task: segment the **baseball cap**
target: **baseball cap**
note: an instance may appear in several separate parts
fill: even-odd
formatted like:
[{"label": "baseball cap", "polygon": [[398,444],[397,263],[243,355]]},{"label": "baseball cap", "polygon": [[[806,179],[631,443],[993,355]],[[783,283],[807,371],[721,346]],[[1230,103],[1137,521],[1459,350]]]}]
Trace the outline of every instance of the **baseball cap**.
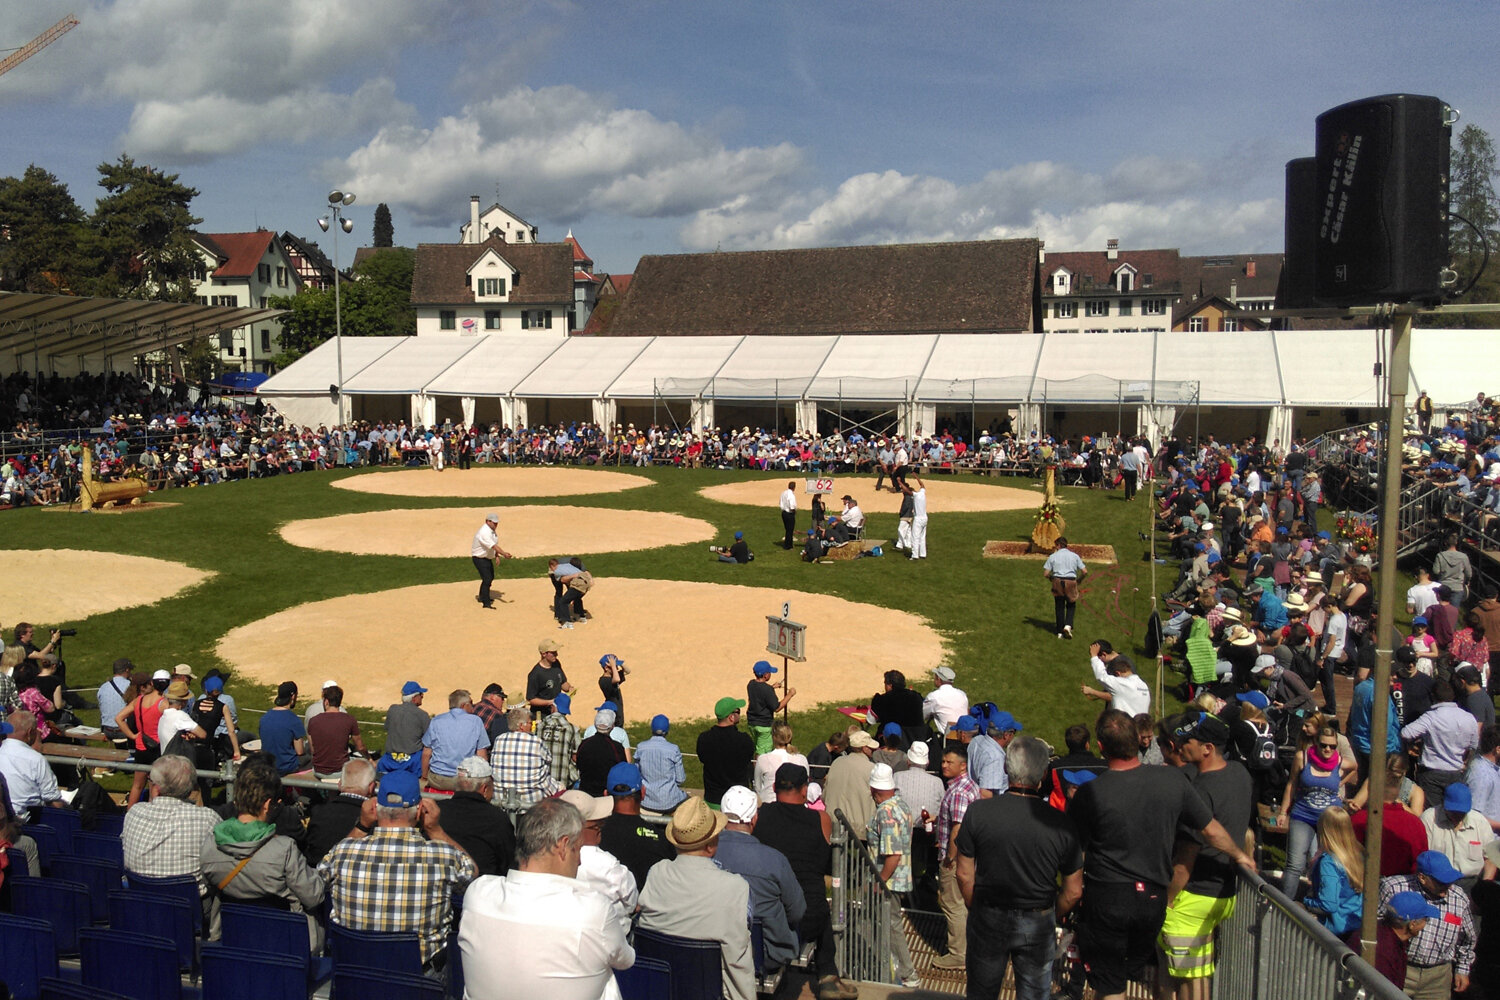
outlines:
[{"label": "baseball cap", "polygon": [[898,724],[893,722],[889,722],[884,724],[881,730],[881,736],[887,736],[894,735],[899,737],[902,733],[902,727]]},{"label": "baseball cap", "polygon": [[378,804],[383,807],[410,807],[418,804],[421,798],[420,777],[410,770],[395,770],[387,773],[381,778],[377,794]]},{"label": "baseball cap", "polygon": [[213,676],[205,679],[203,683],[203,690],[207,693],[223,690],[224,684],[222,677],[217,676]]},{"label": "baseball cap", "polygon": [[553,699],[556,711],[560,714],[565,716],[571,713],[571,696],[565,693],[560,693]]},{"label": "baseball cap", "polygon": [[1425,626],[1429,624],[1428,620],[1425,616],[1417,615],[1411,621],[1411,625],[1414,627],[1418,625],[1422,625]]},{"label": "baseball cap", "polygon": [[339,686],[338,680],[328,679],[323,682],[320,689],[325,690],[330,688]]},{"label": "baseball cap", "polygon": [[1456,782],[1447,786],[1444,792],[1443,801],[1443,807],[1446,811],[1468,813],[1472,808],[1472,794],[1468,784],[1461,782]]},{"label": "baseball cap", "polygon": [[594,726],[597,731],[605,731],[613,728],[616,720],[616,714],[613,710],[607,709],[601,709],[596,711]]},{"label": "baseball cap", "polygon": [[426,693],[428,689],[423,687],[414,681],[408,681],[403,684],[401,691],[402,696],[405,697],[421,693]]},{"label": "baseball cap", "polygon": [[652,734],[665,734],[669,732],[670,724],[670,720],[663,714],[658,714],[651,719],[650,726]]},{"label": "baseball cap", "polygon": [[1440,911],[1431,905],[1421,893],[1409,890],[1394,894],[1385,904],[1386,910],[1405,923],[1419,919],[1435,919],[1441,916]]},{"label": "baseball cap", "polygon": [[476,755],[465,758],[457,768],[458,775],[474,778],[492,778],[493,770],[488,762],[483,758]]},{"label": "baseball cap", "polygon": [[551,639],[544,639],[538,642],[538,650],[539,654],[547,652],[557,652],[559,647],[555,641]]},{"label": "baseball cap", "polygon": [[746,701],[726,696],[718,700],[715,704],[714,711],[717,719],[722,720],[746,705]]},{"label": "baseball cap", "polygon": [[989,720],[989,729],[1001,732],[1012,731],[1022,731],[1024,727],[1011,713],[1002,710],[991,716]]},{"label": "baseball cap", "polygon": [[870,734],[862,730],[858,730],[849,736],[849,746],[856,749],[863,748],[871,748],[879,746]]},{"label": "baseball cap", "polygon": [[946,682],[953,682],[956,678],[956,674],[951,668],[944,666],[933,668],[932,672],[935,677]]},{"label": "baseball cap", "polygon": [[1331,537],[1331,533],[1326,530],[1320,530],[1317,534],[1317,538],[1325,540],[1330,540],[1332,536]]},{"label": "baseball cap", "polygon": [[489,523],[498,523],[498,512],[488,512],[485,517],[485,521]]},{"label": "baseball cap", "polygon": [[1221,746],[1228,742],[1229,733],[1227,725],[1214,715],[1201,711],[1196,718],[1174,730],[1174,737],[1183,740],[1193,739]]},{"label": "baseball cap", "polygon": [[775,772],[774,783],[775,790],[782,791],[800,788],[807,784],[809,776],[808,769],[799,764],[788,762],[779,766]]},{"label": "baseball cap", "polygon": [[953,727],[957,732],[977,732],[979,729],[979,722],[974,716],[966,714],[958,718]]},{"label": "baseball cap", "polygon": [[1268,698],[1262,691],[1250,691],[1237,694],[1236,697],[1240,702],[1252,705],[1260,709],[1264,710],[1268,708],[1270,703]]},{"label": "baseball cap", "polygon": [[618,713],[619,707],[615,701],[611,700],[607,700],[600,705],[596,707],[595,711],[602,711],[607,710],[613,712]]},{"label": "baseball cap", "polygon": [[759,660],[754,664],[753,669],[755,676],[763,676],[769,674],[778,672],[778,668],[774,667],[767,660]]},{"label": "baseball cap", "polygon": [[184,676],[190,679],[196,679],[192,669],[190,665],[183,663],[178,663],[172,670],[172,676]]},{"label": "baseball cap", "polygon": [[152,673],[152,680],[170,680],[172,676],[166,669],[158,669]]},{"label": "baseball cap", "polygon": [[868,779],[868,784],[871,789],[878,790],[895,790],[894,774],[890,765],[883,763],[878,763],[873,766]]},{"label": "baseball cap", "polygon": [[1416,869],[1417,873],[1427,875],[1443,885],[1450,885],[1462,878],[1462,874],[1442,852],[1429,850],[1421,853],[1417,858]]},{"label": "baseball cap", "polygon": [[640,769],[636,764],[628,762],[622,762],[614,765],[607,774],[606,789],[612,796],[626,796],[642,790],[642,775]]},{"label": "baseball cap", "polygon": [[1089,770],[1064,770],[1060,773],[1064,781],[1075,786],[1081,786],[1095,779],[1098,775],[1097,771]]},{"label": "baseball cap", "polygon": [[743,540],[743,531],[734,531],[734,538],[737,540]]},{"label": "baseball cap", "polygon": [[612,798],[606,797],[594,797],[581,790],[572,789],[563,792],[559,797],[563,801],[567,802],[577,808],[582,815],[585,822],[604,819],[613,812]]},{"label": "baseball cap", "polygon": [[743,785],[735,785],[726,790],[723,794],[720,805],[720,810],[726,818],[733,822],[750,823],[754,821],[758,808],[758,799],[755,793]]},{"label": "baseball cap", "polygon": [[608,653],[600,657],[599,662],[600,666],[605,666],[613,658],[615,664],[622,667],[625,665],[625,661],[612,653]]}]

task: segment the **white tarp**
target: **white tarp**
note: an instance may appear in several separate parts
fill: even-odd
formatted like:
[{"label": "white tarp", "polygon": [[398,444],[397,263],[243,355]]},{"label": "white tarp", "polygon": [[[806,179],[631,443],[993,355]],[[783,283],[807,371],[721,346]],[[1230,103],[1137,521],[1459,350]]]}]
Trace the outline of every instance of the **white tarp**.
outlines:
[{"label": "white tarp", "polygon": [[718,373],[743,338],[730,336],[659,337],[652,340],[608,388],[607,395],[617,399],[647,399],[657,396],[669,398],[694,398],[700,393],[684,388],[704,384]]},{"label": "white tarp", "polygon": [[351,378],[345,375],[345,393],[355,395],[408,395],[420,393],[426,385],[477,347],[481,340],[473,337],[424,336],[400,339],[395,349],[384,354]]},{"label": "white tarp", "polygon": [[600,398],[611,383],[626,369],[654,338],[571,337],[512,390],[515,395],[531,398]]},{"label": "white tarp", "polygon": [[936,343],[936,335],[882,336],[841,336],[820,366],[806,393],[807,397],[825,401],[843,400],[897,402],[910,399]]},{"label": "white tarp", "polygon": [[1028,398],[1043,337],[1031,335],[981,336],[959,334],[944,334],[939,337],[916,388],[916,398],[938,402],[964,403],[1020,402]]},{"label": "white tarp", "polygon": [[800,398],[839,339],[833,336],[745,336],[703,391],[717,399],[771,400]]},{"label": "white tarp", "polygon": [[[257,388],[257,395],[270,399],[279,396],[328,395],[329,387],[338,383],[340,339],[331,339],[321,344],[293,364],[270,377]],[[346,383],[366,367],[397,347],[415,342],[417,338],[377,337],[343,337],[341,341],[343,374]],[[419,385],[412,384],[407,391],[419,389]]]},{"label": "white tarp", "polygon": [[457,363],[440,374],[424,387],[426,394],[474,397],[503,397],[511,394],[514,387],[568,341],[555,335],[531,334],[497,334],[480,337],[478,345]]}]

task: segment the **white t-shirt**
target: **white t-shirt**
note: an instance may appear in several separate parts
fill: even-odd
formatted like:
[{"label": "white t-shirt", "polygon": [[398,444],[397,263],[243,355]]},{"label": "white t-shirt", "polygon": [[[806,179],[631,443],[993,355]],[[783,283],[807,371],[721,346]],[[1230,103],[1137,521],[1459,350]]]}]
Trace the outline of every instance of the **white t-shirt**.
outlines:
[{"label": "white t-shirt", "polygon": [[495,531],[486,521],[474,536],[471,548],[471,556],[479,558],[483,558],[492,556],[491,549],[498,544],[498,537]]},{"label": "white t-shirt", "polygon": [[913,506],[914,518],[926,519],[928,515],[927,510],[927,499],[924,487],[913,492],[914,508]]},{"label": "white t-shirt", "polygon": [[1149,713],[1151,697],[1149,687],[1140,676],[1133,673],[1125,677],[1108,675],[1101,681],[1102,687],[1113,695],[1110,706],[1132,716]]},{"label": "white t-shirt", "polygon": [[855,504],[846,509],[843,513],[841,520],[851,528],[858,528],[863,526],[865,519],[864,515],[860,508]]},{"label": "white t-shirt", "polygon": [[758,756],[754,769],[754,789],[762,804],[776,801],[774,786],[776,770],[784,763],[795,763],[810,771],[810,767],[806,756],[798,753],[792,753],[783,748],[778,748]]},{"label": "white t-shirt", "polygon": [[1424,584],[1417,584],[1408,589],[1406,599],[1408,607],[1414,616],[1418,615],[1425,616],[1428,610],[1437,603],[1435,590],[1438,585],[1435,581]]},{"label": "white t-shirt", "polygon": [[780,510],[783,512],[795,512],[797,509],[796,495],[794,489],[788,488],[782,492],[780,500]]},{"label": "white t-shirt", "polygon": [[172,738],[179,732],[188,731],[196,728],[197,724],[187,712],[181,709],[169,708],[163,711],[159,720],[157,739],[162,748],[166,748]]}]

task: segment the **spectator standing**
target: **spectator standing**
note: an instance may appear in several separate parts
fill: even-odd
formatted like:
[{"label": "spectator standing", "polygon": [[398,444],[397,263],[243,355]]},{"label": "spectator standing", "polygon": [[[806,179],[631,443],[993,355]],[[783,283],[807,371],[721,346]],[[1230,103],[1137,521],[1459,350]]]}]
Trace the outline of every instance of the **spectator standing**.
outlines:
[{"label": "spectator standing", "polygon": [[776,674],[779,670],[764,659],[753,664],[753,679],[747,683],[746,719],[757,754],[767,753],[773,749],[771,728],[776,714],[784,709],[790,699],[795,693],[795,689],[788,689],[785,695],[778,699],[774,686],[768,679],[771,674]]},{"label": "spectator standing", "polygon": [[929,732],[925,721],[923,709],[924,700],[920,694],[908,688],[905,676],[900,670],[887,670],[883,676],[883,691],[871,698],[867,721],[879,725],[882,731],[888,726],[893,724],[899,727],[903,740],[902,748],[913,740],[924,738]]},{"label": "spectator standing", "polygon": [[[102,730],[109,739],[123,742],[124,738],[122,732],[115,723],[115,718],[126,706],[131,689],[130,674],[134,672],[134,664],[127,658],[118,658],[113,663],[111,677],[100,685],[96,693],[96,700],[98,704]],[[7,706],[0,704],[0,711],[7,710]]]},{"label": "spectator standing", "polygon": [[1109,706],[1133,715],[1150,712],[1150,687],[1135,673],[1133,662],[1128,656],[1118,653],[1104,640],[1098,640],[1090,646],[1090,665],[1099,689],[1081,685],[1083,695],[1092,699],[1107,702]]},{"label": "spectator standing", "polygon": [[1480,727],[1496,724],[1496,717],[1493,696],[1486,690],[1478,668],[1470,662],[1464,664],[1454,671],[1452,681],[1461,706],[1476,719]]},{"label": "spectator standing", "polygon": [[703,732],[697,739],[696,750],[703,772],[705,802],[716,807],[726,789],[737,784],[746,784],[751,780],[752,762],[755,752],[755,739],[738,728],[741,710],[746,704],[744,700],[722,697],[715,704],[716,725]]},{"label": "spectator standing", "polygon": [[650,721],[651,736],[638,745],[635,752],[635,762],[638,766],[642,777],[642,806],[649,811],[665,814],[669,813],[687,797],[682,787],[686,780],[684,762],[680,749],[666,738],[670,730],[670,721],[666,715],[658,714]]},{"label": "spectator standing", "polygon": [[795,481],[789,481],[779,500],[779,510],[785,534],[782,546],[784,550],[792,550],[796,528],[796,514],[797,510],[796,485]]},{"label": "spectator standing", "polygon": [[487,760],[490,744],[484,724],[472,711],[473,705],[469,690],[455,689],[449,696],[449,711],[433,719],[423,734],[421,773],[427,784],[436,789],[451,790],[456,787],[457,768],[462,761],[473,755]]},{"label": "spectator standing", "polygon": [[[569,720],[571,708],[571,696],[560,692],[553,700],[555,710],[542,716],[540,723],[536,725],[536,735],[546,749],[552,779],[561,787],[566,788],[576,786],[578,779],[577,751],[583,739],[582,731]],[[513,710],[506,715],[513,719]]]},{"label": "spectator standing", "polygon": [[947,922],[947,952],[933,961],[933,967],[944,969],[962,969],[966,967],[968,905],[965,901],[957,880],[957,851],[955,840],[969,808],[979,797],[979,789],[968,776],[966,756],[959,748],[949,748],[944,752],[941,764],[942,774],[948,783],[939,806],[934,833],[939,860],[939,904]]},{"label": "spectator standing", "polygon": [[1322,726],[1312,742],[1297,752],[1280,807],[1279,821],[1288,831],[1286,864],[1281,887],[1282,893],[1295,900],[1300,882],[1309,861],[1317,850],[1316,831],[1318,818],[1325,809],[1342,803],[1342,788],[1347,774],[1352,773],[1356,765],[1344,759],[1339,750],[1338,733],[1332,726]]},{"label": "spectator standing", "polygon": [[868,781],[874,765],[871,757],[877,745],[872,737],[864,730],[857,730],[849,735],[850,752],[836,759],[830,766],[824,788],[823,800],[830,815],[844,814],[854,837],[863,837],[873,811],[873,802],[870,796]]},{"label": "spectator standing", "polygon": [[1451,593],[1453,604],[1461,606],[1473,581],[1473,568],[1468,556],[1458,549],[1459,538],[1456,533],[1448,533],[1444,539],[1444,548],[1434,559],[1431,577],[1441,585],[1447,587]]},{"label": "spectator standing", "polygon": [[909,988],[920,986],[921,980],[914,969],[905,936],[902,906],[905,896],[913,888],[910,857],[912,834],[912,813],[897,794],[893,773],[887,764],[873,764],[868,780],[869,794],[875,805],[865,828],[865,839],[880,866],[878,877],[881,885],[895,895],[890,908],[890,945],[896,981]]},{"label": "spectator standing", "polygon": [[573,695],[575,688],[568,680],[559,658],[559,648],[554,640],[544,639],[538,642],[539,660],[528,673],[526,689],[526,701],[536,716],[545,715],[555,710],[554,701],[559,694]]},{"label": "spectator standing", "polygon": [[1408,963],[1404,992],[1415,1000],[1446,1000],[1456,993],[1467,992],[1475,955],[1476,930],[1472,915],[1470,897],[1457,883],[1462,875],[1441,852],[1429,850],[1418,857],[1415,873],[1382,878],[1380,885],[1381,906],[1390,905],[1394,896],[1402,892],[1419,892],[1427,903],[1439,911],[1440,917],[1428,919],[1420,932],[1408,944],[1406,955]]},{"label": "spectator standing", "polygon": [[1420,738],[1422,743],[1417,780],[1429,802],[1441,801],[1443,789],[1461,779],[1468,752],[1478,746],[1478,727],[1473,716],[1454,702],[1454,690],[1449,682],[1439,680],[1432,685],[1433,706],[1418,718],[1401,727],[1401,739],[1408,744]]},{"label": "spectator standing", "polygon": [[1466,891],[1470,891],[1484,867],[1484,847],[1496,837],[1489,821],[1483,814],[1473,809],[1472,795],[1468,786],[1460,781],[1447,785],[1440,801],[1423,811],[1421,820],[1426,831],[1429,849],[1442,852],[1462,875],[1461,884]]},{"label": "spectator standing", "polygon": [[746,786],[733,786],[724,793],[721,810],[727,822],[714,857],[719,866],[742,877],[749,884],[751,914],[762,921],[764,966],[769,970],[782,968],[799,956],[797,930],[806,910],[804,896],[787,857],[774,848],[762,844],[752,833],[759,807],[759,797]]},{"label": "spectator standing", "polygon": [[456,769],[454,795],[439,802],[440,823],[452,838],[473,860],[480,875],[503,875],[514,865],[515,837],[511,821],[504,811],[492,804],[494,786],[491,767],[485,757],[476,755],[464,759]]},{"label": "spectator standing", "polygon": [[[1381,876],[1408,874],[1414,870],[1417,857],[1428,849],[1426,830],[1418,812],[1414,812],[1400,797],[1403,784],[1410,784],[1406,778],[1406,758],[1400,754],[1386,757],[1386,779],[1383,790],[1385,803],[1382,819],[1383,826],[1380,871]],[[1369,817],[1368,808],[1361,808],[1351,816],[1352,827],[1361,844],[1365,844]],[[1361,805],[1364,794],[1363,790],[1354,802]],[[1420,789],[1416,789],[1416,795],[1422,795]]]},{"label": "spectator standing", "polygon": [[1321,923],[1333,933],[1342,938],[1359,929],[1363,905],[1363,882],[1365,855],[1360,842],[1355,835],[1346,810],[1341,805],[1328,808],[1318,819],[1317,836],[1321,850],[1315,859],[1312,872],[1312,889],[1307,901],[1317,912]]},{"label": "spectator standing", "polygon": [[981,795],[986,798],[1003,793],[1007,789],[1008,782],[1004,765],[1005,749],[1024,727],[1009,713],[1001,711],[993,714],[984,722],[984,731],[973,738],[968,747],[968,763],[970,776],[981,789]]},{"label": "spectator standing", "polygon": [[930,760],[928,743],[916,741],[906,750],[907,768],[893,773],[897,792],[910,810],[913,818],[913,835],[911,851],[911,863],[914,887],[928,893],[937,888],[937,877],[935,866],[935,824],[945,790],[942,779],[929,770]]},{"label": "spectator standing", "polygon": [[1464,780],[1471,792],[1472,807],[1486,817],[1493,830],[1500,834],[1500,761],[1500,726],[1490,724],[1481,729],[1477,753],[1471,761],[1465,773]]}]

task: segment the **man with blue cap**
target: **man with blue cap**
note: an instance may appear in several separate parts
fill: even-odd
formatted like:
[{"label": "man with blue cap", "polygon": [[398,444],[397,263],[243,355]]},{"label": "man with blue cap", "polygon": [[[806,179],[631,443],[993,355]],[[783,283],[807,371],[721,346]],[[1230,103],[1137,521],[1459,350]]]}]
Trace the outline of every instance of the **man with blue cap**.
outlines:
[{"label": "man with blue cap", "polygon": [[1488,818],[1473,808],[1472,792],[1467,783],[1459,781],[1448,785],[1443,792],[1442,800],[1427,807],[1421,815],[1430,850],[1441,851],[1464,876],[1459,884],[1466,890],[1471,892],[1484,867],[1483,848],[1496,838]]},{"label": "man with blue cap", "polygon": [[635,763],[623,762],[614,765],[608,773],[604,793],[612,798],[612,812],[603,822],[599,847],[619,860],[633,875],[638,886],[645,886],[649,869],[659,861],[672,859],[676,853],[666,839],[663,826],[644,821],[641,816],[643,784],[642,770]]},{"label": "man with blue cap", "polygon": [[431,721],[430,716],[421,706],[427,689],[414,680],[409,680],[402,685],[401,700],[389,707],[385,718],[386,740],[386,752],[394,756],[419,755],[422,749],[422,740]]},{"label": "man with blue cap", "polygon": [[[1382,907],[1376,935],[1375,969],[1399,989],[1404,989],[1408,965],[1406,954],[1410,942],[1422,932],[1428,920],[1441,918],[1440,910],[1428,903],[1422,893],[1409,891],[1395,893]],[[1360,942],[1358,929],[1349,935],[1345,942],[1353,951]]]},{"label": "man with blue cap", "polygon": [[1416,1000],[1451,997],[1453,993],[1467,991],[1475,954],[1476,932],[1469,895],[1458,883],[1463,876],[1442,852],[1429,850],[1418,855],[1415,873],[1385,877],[1380,882],[1381,906],[1389,906],[1396,895],[1405,892],[1418,893],[1428,905],[1438,911],[1438,918],[1429,917],[1421,930],[1408,944],[1406,955],[1408,963],[1405,992]]},{"label": "man with blue cap", "polygon": [[742,531],[736,530],[734,534],[734,540],[731,546],[726,548],[721,546],[710,546],[708,551],[716,556],[719,562],[735,564],[745,564],[753,560],[754,556],[750,551],[746,542]]},{"label": "man with blue cap", "polygon": [[988,715],[981,723],[982,732],[974,737],[968,747],[968,769],[970,776],[981,790],[981,798],[991,798],[1004,792],[1008,787],[1005,765],[1005,749],[1024,727],[1008,712],[998,710]]},{"label": "man with blue cap", "polygon": [[686,780],[684,761],[679,747],[667,739],[671,723],[666,715],[658,714],[650,720],[651,736],[639,744],[635,752],[635,762],[639,767],[642,778],[642,807],[653,812],[668,814],[687,797],[682,787]]}]

